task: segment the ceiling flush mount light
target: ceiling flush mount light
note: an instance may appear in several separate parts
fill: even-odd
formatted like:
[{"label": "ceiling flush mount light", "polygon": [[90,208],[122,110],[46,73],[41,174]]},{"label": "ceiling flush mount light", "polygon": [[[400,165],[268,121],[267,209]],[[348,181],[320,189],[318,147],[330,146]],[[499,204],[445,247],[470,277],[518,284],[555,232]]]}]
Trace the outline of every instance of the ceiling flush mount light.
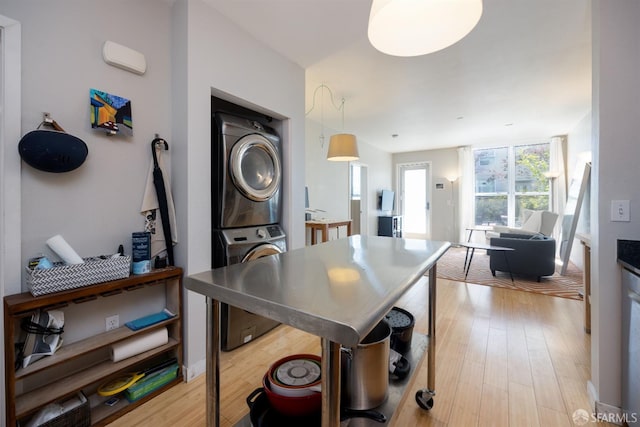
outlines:
[{"label": "ceiling flush mount light", "polygon": [[[351,161],[358,160],[359,156],[356,138],[354,134],[340,133],[331,136],[327,153],[327,160],[334,161]],[[311,109],[307,111],[305,115],[308,115],[315,107],[315,102],[317,90],[322,90],[321,111],[321,132],[320,139],[324,144],[324,105],[323,101],[325,88],[329,93],[331,103],[335,109],[342,112],[342,126],[344,130],[344,115],[345,99],[342,97],[340,104],[336,105],[333,99],[333,94],[328,86],[322,84],[315,89],[313,96],[313,100]]]},{"label": "ceiling flush mount light", "polygon": [[407,57],[423,55],[441,50],[452,45],[467,35],[477,24],[482,14],[482,0],[373,0],[369,19],[368,36],[371,43],[377,50],[390,55]]}]

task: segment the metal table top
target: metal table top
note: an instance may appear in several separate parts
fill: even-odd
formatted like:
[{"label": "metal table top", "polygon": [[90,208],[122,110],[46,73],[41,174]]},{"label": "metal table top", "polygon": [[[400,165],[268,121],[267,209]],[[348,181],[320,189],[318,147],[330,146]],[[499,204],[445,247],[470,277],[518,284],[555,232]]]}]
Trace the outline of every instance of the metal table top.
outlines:
[{"label": "metal table top", "polygon": [[349,347],[355,347],[408,289],[434,265],[450,246],[450,242],[444,242],[357,235],[225,267],[203,272],[188,276],[185,281],[185,288],[216,300],[233,305]]}]

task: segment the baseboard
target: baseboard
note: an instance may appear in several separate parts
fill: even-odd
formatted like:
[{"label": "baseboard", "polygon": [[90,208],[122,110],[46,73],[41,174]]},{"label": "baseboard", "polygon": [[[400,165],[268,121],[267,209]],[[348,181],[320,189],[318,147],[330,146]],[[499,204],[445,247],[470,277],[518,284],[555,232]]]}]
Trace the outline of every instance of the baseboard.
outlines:
[{"label": "baseboard", "polygon": [[191,366],[184,368],[184,380],[187,382],[193,380],[199,376],[206,373],[206,359],[204,359],[195,363]]},{"label": "baseboard", "polygon": [[592,421],[597,422],[606,422],[618,425],[623,425],[623,421],[625,421],[626,417],[621,408],[602,402],[598,401],[598,394],[593,384],[590,380],[587,385],[587,389],[592,413]]}]

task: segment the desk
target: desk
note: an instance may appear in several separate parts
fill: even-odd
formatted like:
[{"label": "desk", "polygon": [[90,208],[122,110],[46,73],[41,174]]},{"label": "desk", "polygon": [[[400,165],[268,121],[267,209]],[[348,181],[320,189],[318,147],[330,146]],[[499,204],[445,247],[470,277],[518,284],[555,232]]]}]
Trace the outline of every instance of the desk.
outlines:
[{"label": "desk", "polygon": [[[506,252],[510,251],[514,251],[514,249],[505,247],[497,246],[493,246],[488,244],[468,243],[460,243],[460,246],[465,247],[466,251],[464,268],[465,274],[465,279],[466,281],[475,250],[476,249],[489,250],[493,251],[502,252],[504,255],[505,263],[509,272],[513,284],[514,283],[514,279],[510,269]],[[469,258],[469,249],[471,249],[471,254]]]},{"label": "desk", "polygon": [[575,237],[580,240],[583,247],[583,273],[584,293],[583,297],[584,307],[584,331],[590,335],[591,317],[590,297],[591,257],[590,255],[591,251],[591,236],[588,234],[575,233]]},{"label": "desk", "polygon": [[311,220],[305,222],[305,227],[311,230],[311,245],[315,245],[317,242],[317,231],[322,231],[321,239],[322,242],[326,242],[329,240],[328,236],[330,228],[334,228],[338,229],[339,227],[346,226],[347,230],[347,236],[351,236],[351,220]]},{"label": "desk", "polygon": [[449,247],[450,242],[414,241],[410,244],[404,239],[357,235],[307,247],[191,275],[185,279],[185,288],[206,297],[207,312],[206,335],[206,400],[207,426],[219,427],[220,423],[219,399],[220,351],[220,302],[227,303],[321,337],[322,393],[322,427],[335,427],[340,425],[340,363],[341,346],[354,348],[366,336],[394,305],[401,296],[428,272],[428,323],[427,359],[428,365],[427,388],[416,393],[417,402],[435,395],[435,353],[436,263]]}]

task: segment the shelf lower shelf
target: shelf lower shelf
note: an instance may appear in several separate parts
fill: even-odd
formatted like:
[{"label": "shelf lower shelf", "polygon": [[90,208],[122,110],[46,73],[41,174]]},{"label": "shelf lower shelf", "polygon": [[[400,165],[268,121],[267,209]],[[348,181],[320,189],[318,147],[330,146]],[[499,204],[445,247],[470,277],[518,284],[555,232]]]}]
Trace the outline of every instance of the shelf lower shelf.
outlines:
[{"label": "shelf lower shelf", "polygon": [[[108,406],[104,404],[104,401],[108,400],[108,397],[97,396],[95,397],[101,401],[91,408],[91,415],[92,425],[105,425],[114,419],[119,417],[119,414],[128,412],[143,403],[166,391],[170,388],[182,382],[182,378],[180,374],[178,377],[146,396],[134,402],[129,402],[125,397],[119,396],[120,400],[113,406]],[[91,398],[89,402],[93,402]]]},{"label": "shelf lower shelf", "polygon": [[[387,421],[383,423],[366,418],[353,418],[342,421],[339,427],[377,427],[389,425],[394,413],[404,396],[407,387],[411,384],[411,380],[415,374],[416,368],[420,363],[425,354],[428,350],[429,344],[429,336],[413,332],[411,350],[405,356],[409,361],[411,365],[411,371],[409,375],[402,380],[390,380],[389,384],[387,400],[381,405],[373,409],[382,412],[386,417]],[[244,418],[237,423],[234,427],[253,427],[248,413]]]},{"label": "shelf lower shelf", "polygon": [[101,346],[107,346],[130,338],[139,335],[147,333],[151,331],[181,321],[177,316],[161,322],[160,322],[142,330],[134,331],[125,326],[97,335],[75,343],[62,346],[55,354],[46,357],[27,367],[16,371],[15,376],[15,380],[17,381],[61,363],[77,358],[82,355],[95,351],[95,348]]},{"label": "shelf lower shelf", "polygon": [[168,351],[180,344],[177,340],[169,337],[169,342],[164,345],[148,351],[123,360],[119,362],[105,361],[97,365],[66,377],[56,382],[27,393],[17,396],[15,404],[17,418],[21,418],[28,415],[36,409],[47,403],[50,403],[56,400],[61,396],[67,395],[84,388],[94,383],[104,380],[106,376],[111,375],[115,372],[126,369],[152,357]]}]

